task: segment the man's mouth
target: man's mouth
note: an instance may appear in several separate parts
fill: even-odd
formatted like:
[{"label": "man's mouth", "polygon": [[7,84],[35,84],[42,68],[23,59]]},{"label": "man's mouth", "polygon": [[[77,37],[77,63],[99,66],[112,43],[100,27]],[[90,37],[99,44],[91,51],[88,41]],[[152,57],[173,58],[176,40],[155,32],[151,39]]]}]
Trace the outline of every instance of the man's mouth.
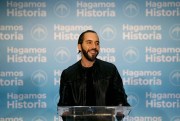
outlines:
[{"label": "man's mouth", "polygon": [[97,54],[97,50],[90,50],[89,53],[93,54]]}]

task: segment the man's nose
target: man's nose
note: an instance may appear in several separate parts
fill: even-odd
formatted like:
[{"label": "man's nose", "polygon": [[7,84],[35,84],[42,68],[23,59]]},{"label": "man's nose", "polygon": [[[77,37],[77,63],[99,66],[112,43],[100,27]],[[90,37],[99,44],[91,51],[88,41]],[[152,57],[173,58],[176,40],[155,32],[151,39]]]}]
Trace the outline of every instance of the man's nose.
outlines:
[{"label": "man's nose", "polygon": [[95,43],[93,43],[92,46],[92,48],[97,48],[97,44]]}]

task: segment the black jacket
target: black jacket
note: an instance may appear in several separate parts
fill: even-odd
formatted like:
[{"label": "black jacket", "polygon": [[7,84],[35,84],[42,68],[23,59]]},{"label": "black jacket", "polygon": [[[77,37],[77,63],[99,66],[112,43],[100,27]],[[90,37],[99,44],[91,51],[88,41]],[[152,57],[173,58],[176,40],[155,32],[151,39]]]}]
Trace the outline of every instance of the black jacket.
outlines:
[{"label": "black jacket", "polygon": [[[127,101],[127,96],[125,93],[125,89],[124,91],[122,80],[117,69],[113,64],[97,59],[94,64],[93,66],[93,70],[92,79],[95,91],[96,96],[95,97],[96,105],[94,106],[119,106],[117,105],[129,106],[128,102]],[[58,104],[58,106],[86,106],[86,96],[86,85],[85,78],[86,78],[83,74],[83,69],[81,65],[81,61],[79,61],[63,71],[61,75],[60,88],[60,98]]]}]

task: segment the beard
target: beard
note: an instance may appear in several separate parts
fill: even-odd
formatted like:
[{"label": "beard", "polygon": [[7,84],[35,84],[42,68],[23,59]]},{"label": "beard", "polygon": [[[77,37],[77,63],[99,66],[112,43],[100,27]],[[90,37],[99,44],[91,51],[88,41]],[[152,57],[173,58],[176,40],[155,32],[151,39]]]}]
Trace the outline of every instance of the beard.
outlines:
[{"label": "beard", "polygon": [[[83,47],[81,45],[82,51],[82,52],[85,57],[88,61],[94,61],[99,53],[97,49],[93,49],[87,51],[83,49]],[[89,57],[88,52],[90,51],[93,50],[97,52],[97,54],[90,56]]]}]

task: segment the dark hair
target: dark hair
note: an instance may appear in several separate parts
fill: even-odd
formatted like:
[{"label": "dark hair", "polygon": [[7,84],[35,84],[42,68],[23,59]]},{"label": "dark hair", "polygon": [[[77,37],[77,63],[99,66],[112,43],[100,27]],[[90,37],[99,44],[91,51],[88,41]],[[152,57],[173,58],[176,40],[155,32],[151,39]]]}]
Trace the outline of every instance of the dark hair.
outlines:
[{"label": "dark hair", "polygon": [[92,30],[87,30],[82,33],[81,34],[79,37],[78,42],[78,44],[82,44],[83,42],[84,34],[88,33],[89,32],[98,34],[94,31]]}]

